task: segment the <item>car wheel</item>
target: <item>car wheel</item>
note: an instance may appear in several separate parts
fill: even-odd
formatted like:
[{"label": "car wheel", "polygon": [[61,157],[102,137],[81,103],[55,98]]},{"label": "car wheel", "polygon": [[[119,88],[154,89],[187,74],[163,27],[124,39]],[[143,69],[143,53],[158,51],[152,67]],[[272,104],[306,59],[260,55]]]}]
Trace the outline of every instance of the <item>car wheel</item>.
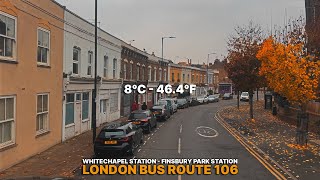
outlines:
[{"label": "car wheel", "polygon": [[151,131],[151,125],[149,123],[147,133],[150,133]]},{"label": "car wheel", "polygon": [[135,145],[133,141],[132,144],[128,152],[129,155],[131,156],[135,155],[134,154]]}]

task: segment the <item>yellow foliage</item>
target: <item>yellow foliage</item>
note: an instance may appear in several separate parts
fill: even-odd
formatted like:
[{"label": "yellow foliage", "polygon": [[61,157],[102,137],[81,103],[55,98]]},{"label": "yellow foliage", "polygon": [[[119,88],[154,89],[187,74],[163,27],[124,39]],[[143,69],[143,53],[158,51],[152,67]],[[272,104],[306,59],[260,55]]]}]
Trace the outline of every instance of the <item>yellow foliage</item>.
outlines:
[{"label": "yellow foliage", "polygon": [[265,40],[262,46],[257,55],[257,58],[261,61],[261,65],[260,69],[259,74],[265,76],[267,80],[269,86],[276,92],[287,98],[290,102],[300,104],[298,105],[304,104],[311,100],[316,98],[316,90],[319,82],[320,72],[320,61],[314,61],[314,57],[310,56],[311,55],[305,56],[303,54],[303,44],[299,43],[295,44],[285,44],[277,42],[271,37]]}]

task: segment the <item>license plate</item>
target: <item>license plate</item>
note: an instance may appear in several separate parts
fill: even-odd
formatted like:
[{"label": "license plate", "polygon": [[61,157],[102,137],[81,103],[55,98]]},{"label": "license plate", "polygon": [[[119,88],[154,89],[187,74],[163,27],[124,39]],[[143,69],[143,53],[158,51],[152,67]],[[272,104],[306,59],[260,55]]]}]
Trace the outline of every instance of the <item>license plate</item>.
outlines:
[{"label": "license plate", "polygon": [[105,144],[117,144],[117,141],[105,141]]},{"label": "license plate", "polygon": [[152,114],[161,114],[159,112],[155,112]]},{"label": "license plate", "polygon": [[140,124],[140,122],[138,121],[135,121],[131,123],[135,124]]}]

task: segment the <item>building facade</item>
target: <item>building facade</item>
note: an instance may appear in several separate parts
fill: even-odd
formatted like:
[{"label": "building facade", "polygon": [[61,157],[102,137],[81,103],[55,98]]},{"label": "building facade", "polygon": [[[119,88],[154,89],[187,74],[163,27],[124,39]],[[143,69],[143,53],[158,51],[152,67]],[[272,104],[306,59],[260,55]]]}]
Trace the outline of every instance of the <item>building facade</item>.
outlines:
[{"label": "building facade", "polygon": [[[64,45],[64,64],[63,68],[64,80],[64,86],[63,91],[64,95],[63,104],[63,140],[68,139],[91,129],[92,100],[92,94],[94,87],[94,62],[95,57],[94,40],[94,25],[93,25],[77,15],[66,9],[65,12],[65,24]],[[120,111],[121,81],[120,76],[121,54],[121,41],[101,29],[98,30],[97,73],[98,84],[97,89],[97,103],[96,120],[97,127],[104,123],[112,121],[120,117]]]},{"label": "building facade", "polygon": [[[62,135],[61,131],[62,123],[62,77],[63,55],[63,45],[64,11],[63,7],[53,1],[46,1],[32,0],[28,1],[10,0],[0,0],[0,44],[0,82],[0,171],[10,167],[38,153],[43,151],[60,142]],[[50,8],[50,12],[46,11]]]}]

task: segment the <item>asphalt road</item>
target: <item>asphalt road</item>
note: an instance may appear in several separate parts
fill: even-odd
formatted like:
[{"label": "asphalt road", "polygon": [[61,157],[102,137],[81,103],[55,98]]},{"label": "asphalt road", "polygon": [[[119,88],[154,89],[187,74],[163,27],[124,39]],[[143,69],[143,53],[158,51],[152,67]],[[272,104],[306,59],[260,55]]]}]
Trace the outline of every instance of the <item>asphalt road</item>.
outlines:
[{"label": "asphalt road", "polygon": [[[155,175],[151,176],[145,175],[111,175],[82,176],[82,178],[87,179],[104,180],[108,179],[117,180],[145,180],[150,179],[155,180],[159,179],[174,180],[184,180],[199,179],[203,180],[208,179],[252,179],[276,179],[273,175],[256,159],[231,135],[214,119],[214,114],[221,108],[231,105],[236,105],[236,99],[233,100],[221,100],[217,103],[211,103],[206,105],[202,105],[180,110],[168,120],[166,122],[158,124],[158,128],[154,130],[151,134],[145,135],[145,142],[136,152],[135,158],[155,158],[159,159],[168,158],[204,158],[208,159],[221,158],[238,158],[238,163],[239,171],[238,175],[184,175],[180,176],[176,175]],[[205,134],[206,131],[199,133],[203,135],[211,135],[214,137],[208,137],[200,136],[196,130],[197,128],[203,126],[213,128]]]}]

